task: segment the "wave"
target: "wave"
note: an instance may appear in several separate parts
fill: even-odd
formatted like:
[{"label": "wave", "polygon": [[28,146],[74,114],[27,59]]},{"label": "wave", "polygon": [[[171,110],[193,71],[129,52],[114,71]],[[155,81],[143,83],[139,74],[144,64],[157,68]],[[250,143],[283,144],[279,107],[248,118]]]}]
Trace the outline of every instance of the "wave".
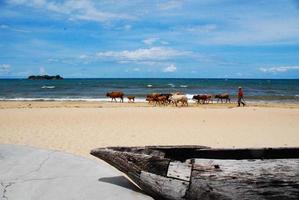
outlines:
[{"label": "wave", "polygon": [[54,86],[45,86],[47,85],[40,87],[43,89],[54,89],[56,87]]},{"label": "wave", "polygon": [[187,88],[189,86],[187,85],[180,85],[181,88]]},{"label": "wave", "polygon": [[149,88],[153,86],[150,84],[148,84],[147,87],[149,87]]},{"label": "wave", "polygon": [[171,83],[168,83],[170,84],[166,84],[171,87],[175,87],[175,85]]}]

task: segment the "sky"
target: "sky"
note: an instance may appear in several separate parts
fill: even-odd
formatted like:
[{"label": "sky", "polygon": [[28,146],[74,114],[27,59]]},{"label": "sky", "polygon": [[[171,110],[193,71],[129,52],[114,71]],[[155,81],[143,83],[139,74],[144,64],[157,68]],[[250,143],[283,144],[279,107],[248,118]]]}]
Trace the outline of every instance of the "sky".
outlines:
[{"label": "sky", "polygon": [[81,0],[0,0],[0,78],[20,78],[32,75],[46,74],[53,75],[59,74],[66,78],[295,78],[299,79],[299,0],[167,0]]}]

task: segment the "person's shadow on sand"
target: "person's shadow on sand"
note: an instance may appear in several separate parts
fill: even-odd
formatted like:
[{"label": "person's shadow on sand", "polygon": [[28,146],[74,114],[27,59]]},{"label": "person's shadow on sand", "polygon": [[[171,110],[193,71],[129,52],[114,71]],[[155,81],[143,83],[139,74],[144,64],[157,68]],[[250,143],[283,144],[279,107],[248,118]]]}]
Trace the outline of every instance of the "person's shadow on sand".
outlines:
[{"label": "person's shadow on sand", "polygon": [[107,177],[99,178],[98,181],[112,184],[120,186],[131,190],[136,192],[143,193],[143,191],[141,190],[136,186],[128,180],[123,176],[116,176],[112,177]]}]

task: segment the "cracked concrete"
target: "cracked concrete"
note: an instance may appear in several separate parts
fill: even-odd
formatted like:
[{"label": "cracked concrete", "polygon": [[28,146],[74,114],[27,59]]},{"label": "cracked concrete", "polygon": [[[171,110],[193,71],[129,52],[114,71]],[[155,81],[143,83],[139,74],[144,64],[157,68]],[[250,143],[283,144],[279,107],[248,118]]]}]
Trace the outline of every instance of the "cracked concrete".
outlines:
[{"label": "cracked concrete", "polygon": [[[150,200],[151,198],[139,192],[128,181],[127,185],[118,184],[116,179],[111,183],[98,181],[103,178],[120,177],[121,174],[108,165],[102,162],[98,162],[74,155],[56,151],[51,151],[16,145],[0,145],[0,150],[1,154],[0,161],[0,200],[35,200],[58,199],[84,199],[91,200],[96,199],[115,200],[120,199],[127,200]],[[123,178],[118,180],[123,183]]]},{"label": "cracked concrete", "polygon": [[15,182],[10,182],[6,184],[1,183],[1,184],[3,187],[2,199],[7,199],[8,200],[8,196],[7,198],[6,193],[9,187],[13,185]]}]

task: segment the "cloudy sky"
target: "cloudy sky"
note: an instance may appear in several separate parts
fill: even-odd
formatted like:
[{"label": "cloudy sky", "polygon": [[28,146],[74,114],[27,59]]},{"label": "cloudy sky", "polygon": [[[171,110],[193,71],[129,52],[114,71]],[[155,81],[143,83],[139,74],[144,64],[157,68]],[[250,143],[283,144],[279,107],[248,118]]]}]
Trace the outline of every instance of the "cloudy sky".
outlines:
[{"label": "cloudy sky", "polygon": [[81,0],[0,0],[0,77],[25,77],[32,74],[59,74],[65,77],[136,77],[221,78],[299,78],[299,0],[258,0],[254,1],[242,0],[142,0]]}]

